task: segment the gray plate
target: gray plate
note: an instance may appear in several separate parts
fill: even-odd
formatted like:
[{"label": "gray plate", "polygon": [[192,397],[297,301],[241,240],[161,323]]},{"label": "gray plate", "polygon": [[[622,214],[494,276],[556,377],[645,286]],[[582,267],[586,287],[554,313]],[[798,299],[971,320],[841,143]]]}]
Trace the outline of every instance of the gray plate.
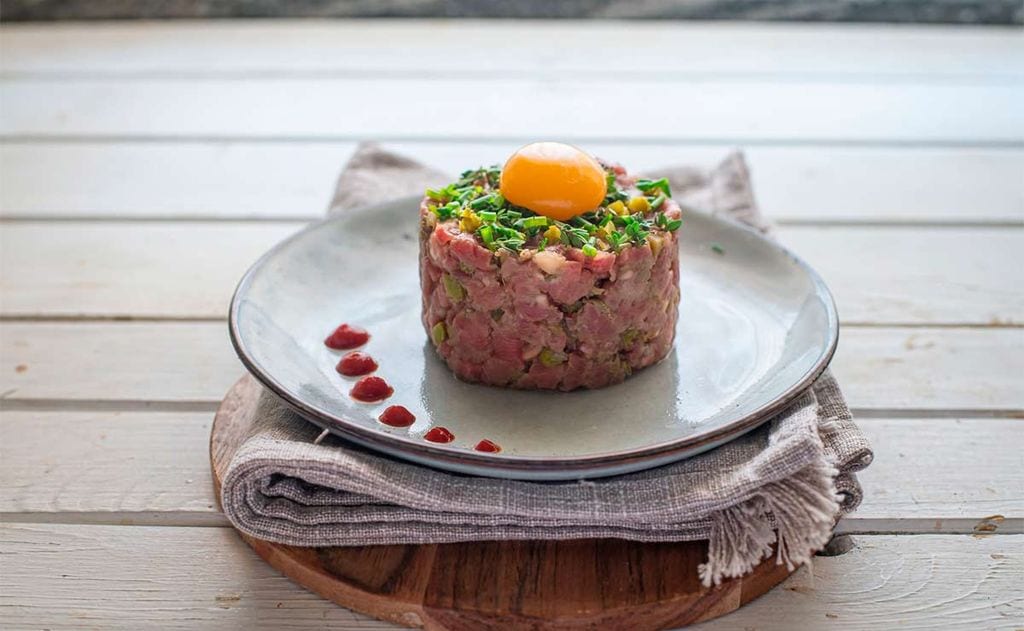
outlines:
[{"label": "gray plate", "polygon": [[[831,294],[815,272],[786,250],[741,225],[686,210],[681,236],[681,305],[675,350],[663,361],[608,389],[567,393],[516,391],[463,383],[454,377],[428,344],[420,320],[416,228],[418,199],[406,199],[317,223],[273,248],[252,267],[240,283],[231,305],[230,332],[239,357],[256,377],[310,421],[360,445],[415,462],[468,474],[538,480],[556,480],[605,476],[654,467],[708,450],[763,423],[816,378],[831,359],[838,338],[838,321]],[[379,374],[395,388],[395,395],[381,404],[361,404],[347,396],[353,382],[333,370],[340,354],[325,347],[322,340],[342,321],[364,326],[373,336],[364,350],[380,361]],[[408,429],[389,428],[375,419],[390,404],[404,404],[418,417]],[[446,446],[427,442],[420,436],[435,424],[451,429],[457,438]],[[484,454],[471,449],[483,437],[502,445],[501,454]],[[711,243],[721,244],[725,254],[713,252]]]}]

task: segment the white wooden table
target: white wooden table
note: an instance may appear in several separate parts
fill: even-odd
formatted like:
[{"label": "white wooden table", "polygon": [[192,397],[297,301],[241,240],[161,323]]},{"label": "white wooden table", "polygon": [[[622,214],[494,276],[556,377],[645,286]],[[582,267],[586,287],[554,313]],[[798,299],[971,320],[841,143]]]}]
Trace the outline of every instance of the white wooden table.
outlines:
[{"label": "white wooden table", "polygon": [[734,145],[747,149],[760,202],[781,225],[781,238],[820,270],[836,294],[844,329],[834,368],[878,456],[862,477],[867,499],[840,527],[855,536],[857,547],[843,556],[818,559],[774,592],[705,628],[1021,628],[1024,624],[1024,38],[1018,30],[645,23],[301,22],[8,25],[0,29],[0,227],[0,390],[3,410],[0,442],[0,628],[388,628],[312,596],[269,569],[237,538],[215,506],[208,469],[207,440],[213,409],[242,370],[229,345],[224,317],[233,284],[259,253],[323,212],[337,172],[360,139],[376,139],[449,170],[500,160],[521,142],[539,138],[567,138],[638,169],[677,162],[712,164]]}]

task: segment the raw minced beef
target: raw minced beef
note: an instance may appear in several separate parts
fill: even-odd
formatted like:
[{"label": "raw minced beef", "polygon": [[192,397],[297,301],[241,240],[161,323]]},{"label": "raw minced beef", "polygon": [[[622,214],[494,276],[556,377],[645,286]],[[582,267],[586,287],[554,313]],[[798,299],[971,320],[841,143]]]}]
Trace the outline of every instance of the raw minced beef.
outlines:
[{"label": "raw minced beef", "polygon": [[[511,388],[563,390],[604,387],[622,381],[632,373],[664,358],[673,346],[680,297],[678,241],[675,232],[653,225],[643,244],[629,243],[615,250],[584,253],[582,249],[559,241],[540,250],[528,243],[518,251],[487,248],[477,234],[461,231],[458,217],[440,220],[432,208],[435,202],[426,197],[420,207],[420,272],[423,304],[422,321],[440,356],[461,380]],[[669,198],[658,209],[669,220],[679,220],[681,208]],[[619,180],[627,184],[635,181],[620,170]]]}]

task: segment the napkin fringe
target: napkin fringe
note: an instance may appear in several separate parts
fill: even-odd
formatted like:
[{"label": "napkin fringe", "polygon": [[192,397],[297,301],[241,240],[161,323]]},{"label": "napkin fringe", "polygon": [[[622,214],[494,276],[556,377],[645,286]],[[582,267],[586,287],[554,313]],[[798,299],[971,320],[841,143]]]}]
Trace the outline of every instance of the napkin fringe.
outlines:
[{"label": "napkin fringe", "polygon": [[785,564],[790,571],[808,562],[830,539],[841,499],[833,483],[838,470],[830,464],[821,461],[806,467],[787,479],[767,484],[760,493],[741,503],[710,514],[711,521],[708,560],[698,568],[699,576],[704,586],[719,585],[724,578],[740,577],[748,573],[763,560],[771,556],[774,544],[777,555],[777,564]]}]

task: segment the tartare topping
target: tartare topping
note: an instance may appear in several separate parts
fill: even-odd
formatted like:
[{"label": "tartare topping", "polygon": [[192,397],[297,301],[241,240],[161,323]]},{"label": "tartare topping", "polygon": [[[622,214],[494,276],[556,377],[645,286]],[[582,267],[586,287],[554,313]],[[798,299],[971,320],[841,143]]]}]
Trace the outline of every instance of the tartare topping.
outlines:
[{"label": "tartare topping", "polygon": [[453,441],[455,437],[453,433],[446,428],[438,426],[430,429],[423,436],[424,439],[430,442],[441,443],[448,443]]},{"label": "tartare topping", "polygon": [[[603,166],[585,154],[598,167],[602,175],[601,196],[586,197],[567,179],[574,169],[586,172],[585,161],[572,168],[554,167],[521,155],[530,145],[512,157],[503,170],[497,166],[466,171],[459,180],[442,188],[427,190],[428,208],[439,222],[449,222],[461,232],[474,235],[491,252],[508,251],[516,253],[527,247],[542,252],[548,247],[559,245],[580,250],[585,257],[593,258],[600,252],[618,253],[623,247],[650,244],[652,248],[661,248],[655,232],[673,232],[682,226],[674,203],[668,215],[663,207],[672,194],[667,179],[632,181],[620,167]],[[539,198],[550,196],[545,187],[558,183],[571,214],[562,214],[533,202],[531,208],[525,205],[527,191]],[[454,303],[461,299],[463,288],[443,278],[446,291]],[[526,184],[528,176],[542,179],[543,183]],[[586,199],[587,207],[578,206]],[[581,189],[593,184],[580,184]]]},{"label": "tartare topping", "polygon": [[[508,202],[530,210],[543,217],[566,222],[574,217],[597,207],[605,197],[607,184],[605,170],[592,156],[573,146],[554,142],[537,142],[525,146],[516,151],[505,163],[500,180],[500,191]],[[546,227],[546,223],[538,224]]]},{"label": "tartare topping", "polygon": [[394,389],[382,378],[375,376],[368,376],[362,378],[356,382],[350,393],[353,398],[359,401],[369,403],[381,401],[389,397],[394,393]]},{"label": "tartare topping", "polygon": [[345,355],[339,362],[336,367],[336,371],[345,376],[353,377],[365,375],[373,372],[378,368],[378,364],[370,355],[357,351],[353,351]]},{"label": "tartare topping", "polygon": [[351,326],[347,323],[341,325],[330,335],[324,341],[325,345],[336,350],[348,350],[356,348],[363,345],[368,341],[370,336],[367,331],[359,327]]},{"label": "tartare topping", "polygon": [[387,407],[379,418],[380,422],[386,425],[394,427],[410,427],[415,421],[415,417],[408,409],[403,406],[397,405]]}]

